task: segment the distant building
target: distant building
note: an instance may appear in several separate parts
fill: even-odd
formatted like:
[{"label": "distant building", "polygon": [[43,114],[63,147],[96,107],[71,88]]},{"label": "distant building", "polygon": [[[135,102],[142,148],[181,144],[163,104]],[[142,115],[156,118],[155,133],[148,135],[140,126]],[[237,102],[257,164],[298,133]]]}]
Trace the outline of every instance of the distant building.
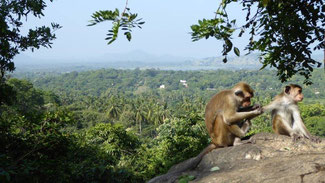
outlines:
[{"label": "distant building", "polygon": [[183,86],[187,88],[188,87],[188,83],[187,85],[186,80],[180,80],[180,84],[181,82]]},{"label": "distant building", "polygon": [[316,91],[315,93],[316,95],[320,94],[320,92]]},{"label": "distant building", "polygon": [[165,89],[165,85],[160,85],[159,89]]}]

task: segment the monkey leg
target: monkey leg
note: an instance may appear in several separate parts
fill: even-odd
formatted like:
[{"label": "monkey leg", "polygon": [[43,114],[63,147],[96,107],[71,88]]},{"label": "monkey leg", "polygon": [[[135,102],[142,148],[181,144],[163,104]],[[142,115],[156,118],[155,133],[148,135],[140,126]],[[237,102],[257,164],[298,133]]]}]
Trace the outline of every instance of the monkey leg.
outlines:
[{"label": "monkey leg", "polygon": [[[250,128],[251,124],[251,121],[249,120],[245,120],[245,121],[242,126],[241,129],[244,134],[243,138],[244,137]],[[241,138],[239,137],[235,137],[233,145],[235,146],[239,145],[244,144],[241,140]],[[252,143],[249,141],[247,141],[247,143]]]},{"label": "monkey leg", "polygon": [[235,146],[243,144],[241,141],[241,138],[237,137],[235,137],[234,141],[233,146]]},{"label": "monkey leg", "polygon": [[272,124],[273,131],[277,134],[282,135],[293,136],[294,132],[294,130],[292,129],[288,123],[289,122],[284,121],[281,116],[277,115],[275,115],[272,120],[272,122],[273,126]]},{"label": "monkey leg", "polygon": [[232,125],[228,126],[228,128],[231,133],[232,134],[237,137],[241,138],[245,136],[245,132],[237,125]]},{"label": "monkey leg", "polygon": [[290,136],[292,138],[293,142],[296,142],[300,139],[304,137],[303,134],[300,133],[295,131],[292,129],[287,121],[283,120],[281,116],[277,115],[275,116],[274,116],[272,121],[273,123],[273,129],[276,134]]},{"label": "monkey leg", "polygon": [[245,134],[248,132],[251,126],[252,125],[250,120],[245,120],[245,121],[242,127],[241,128]]}]

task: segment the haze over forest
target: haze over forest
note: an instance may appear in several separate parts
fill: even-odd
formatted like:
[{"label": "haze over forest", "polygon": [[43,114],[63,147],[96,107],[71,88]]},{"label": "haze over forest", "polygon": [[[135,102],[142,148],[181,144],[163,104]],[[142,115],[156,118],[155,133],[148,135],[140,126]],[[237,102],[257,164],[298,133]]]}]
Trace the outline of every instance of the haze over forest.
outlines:
[{"label": "haze over forest", "polygon": [[[34,58],[22,53],[14,58],[16,68],[16,72],[35,71],[66,72],[91,70],[104,68],[125,69],[133,69],[137,68],[144,69],[148,69],[152,68],[164,70],[205,70],[228,69],[236,69],[234,70],[243,69],[256,70],[260,69],[262,65],[259,61],[258,54],[254,53],[247,55],[241,55],[240,57],[234,56],[230,56],[226,64],[222,62],[223,57],[208,57],[198,58],[184,57],[169,55],[161,55],[151,54],[141,50],[135,50],[131,52],[108,54],[85,59],[67,59],[57,60],[49,58],[47,59]],[[324,55],[316,54],[312,57],[321,62]]]}]

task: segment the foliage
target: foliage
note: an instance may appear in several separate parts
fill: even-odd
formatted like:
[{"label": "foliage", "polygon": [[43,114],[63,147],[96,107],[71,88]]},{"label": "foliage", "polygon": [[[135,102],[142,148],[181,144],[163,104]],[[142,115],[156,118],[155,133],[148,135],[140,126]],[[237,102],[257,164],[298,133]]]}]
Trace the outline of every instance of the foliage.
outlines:
[{"label": "foliage", "polygon": [[132,37],[131,33],[133,28],[143,28],[140,26],[146,22],[143,22],[141,18],[137,19],[138,14],[134,14],[130,12],[130,8],[127,7],[128,3],[128,0],[126,0],[126,5],[124,10],[121,14],[118,9],[113,10],[115,11],[108,10],[96,11],[92,16],[92,20],[91,20],[89,25],[87,26],[92,26],[105,21],[112,21],[113,26],[111,30],[109,30],[107,36],[105,40],[109,40],[107,44],[111,44],[112,43],[117,39],[120,28],[124,33],[128,41],[131,41]]},{"label": "foliage", "polygon": [[[108,182],[144,182],[155,176],[165,173],[171,166],[196,155],[209,144],[209,138],[204,125],[204,110],[206,102],[217,92],[226,88],[230,88],[233,84],[245,78],[256,91],[252,102],[264,105],[270,102],[271,98],[280,91],[283,85],[272,80],[273,71],[260,73],[253,71],[198,71],[184,72],[149,70],[118,70],[111,69],[88,72],[63,74],[55,77],[43,75],[30,75],[30,79],[40,88],[51,90],[45,91],[34,87],[31,82],[13,78],[6,81],[5,85],[13,92],[7,93],[12,99],[11,103],[3,103],[0,107],[0,146],[5,148],[0,149],[0,182],[7,182]],[[316,103],[304,103],[299,105],[304,122],[313,135],[324,136],[325,128],[323,124],[325,113],[324,104]],[[252,120],[253,125],[248,135],[266,131],[271,132],[271,120],[269,114],[264,114]],[[306,101],[313,99],[320,101],[323,93],[316,95],[314,91],[322,91],[324,85],[320,84],[307,87],[303,85],[306,96]],[[187,81],[189,87],[185,88],[178,82],[182,79]],[[158,88],[161,83],[166,83],[167,88],[163,90]],[[145,91],[137,93],[139,87],[146,87]],[[302,82],[302,78],[296,77],[293,82]],[[315,74],[323,72],[317,69]],[[187,176],[179,180],[188,180]],[[316,77],[317,82],[322,77]],[[213,87],[215,90],[206,90]]]},{"label": "foliage", "polygon": [[311,134],[323,137],[325,137],[325,131],[324,129],[325,125],[324,120],[325,122],[325,106],[318,103],[313,104],[305,105],[303,104],[299,105],[299,106],[301,113],[302,118],[307,127]]},{"label": "foliage", "polygon": [[[74,123],[74,115],[68,109],[54,105],[50,107],[42,106],[43,102],[37,101],[44,101],[43,92],[33,88],[32,84],[23,80],[11,79],[6,83],[14,88],[16,95],[15,100],[12,105],[8,105],[4,104],[0,106],[0,146],[3,147],[0,151],[0,178],[1,182],[66,182],[67,180],[75,182],[129,182],[130,178],[133,174],[124,167],[120,160],[135,152],[135,149],[139,144],[136,136],[131,134],[131,132],[125,132],[121,125],[99,124],[85,132],[74,134],[66,128]],[[19,107],[22,102],[30,108]],[[30,99],[30,96],[34,96],[35,100]],[[131,180],[137,180],[135,177]]]},{"label": "foliage", "polygon": [[42,91],[39,90],[34,88],[32,83],[29,82],[25,80],[19,80],[14,78],[7,80],[7,84],[12,87],[15,92],[16,90],[16,99],[15,104],[11,107],[13,107],[22,114],[26,115],[27,117],[31,117],[39,115],[44,104],[44,100]]},{"label": "foliage", "polygon": [[12,104],[15,99],[14,100],[15,96],[14,89],[9,85],[3,81],[0,81],[0,94],[1,92],[0,99],[0,106],[4,104]]},{"label": "foliage", "polygon": [[301,113],[301,115],[303,119],[308,117],[319,116],[325,116],[325,106],[318,103],[314,103],[316,104],[304,105],[303,104],[299,105],[299,106]]},{"label": "foliage", "polygon": [[[311,58],[312,50],[319,50],[324,48],[325,16],[324,12],[325,8],[324,1],[320,0],[302,0],[290,1],[274,0],[276,1],[264,0],[259,1],[251,0],[240,1],[234,0],[222,0],[220,6],[216,12],[216,17],[210,20],[204,19],[199,21],[197,25],[192,25],[192,40],[196,41],[203,38],[207,39],[211,37],[224,41],[224,48],[222,52],[225,57],[223,62],[227,62],[227,55],[232,49],[238,57],[240,55],[238,48],[234,47],[231,40],[233,35],[239,31],[239,38],[248,30],[250,38],[246,48],[249,52],[257,51],[261,52],[261,57],[263,64],[263,68],[268,66],[276,68],[279,79],[283,82],[287,80],[297,73],[305,77],[304,83],[311,84],[310,77],[314,67],[320,67],[321,63]],[[242,26],[237,26],[236,19],[230,20],[226,10],[228,5],[235,2],[242,5],[243,10],[247,12],[246,17],[246,21]]]},{"label": "foliage", "polygon": [[322,137],[325,137],[325,130],[324,132],[325,126],[325,116],[315,116],[307,118],[306,117],[305,121],[307,129],[309,130],[311,134]]},{"label": "foliage", "polygon": [[0,34],[0,78],[3,78],[6,71],[12,72],[15,68],[14,64],[12,61],[15,55],[30,48],[33,50],[42,47],[51,47],[52,42],[55,38],[55,34],[53,32],[58,29],[61,28],[59,24],[53,23],[51,24],[51,28],[45,26],[37,27],[34,29],[30,29],[27,35],[21,35],[20,29],[23,25],[23,19],[28,17],[28,15],[32,15],[39,18],[43,16],[43,11],[46,6],[45,2],[42,0],[17,1],[13,0],[1,0],[0,27],[1,25]]},{"label": "foliage", "polygon": [[258,133],[263,132],[272,132],[272,128],[271,117],[269,114],[264,114],[262,115],[257,117],[252,120],[251,119],[252,125],[252,126],[250,130],[247,134],[246,136],[251,136]]},{"label": "foliage", "polygon": [[207,133],[205,132],[205,128],[202,117],[198,116],[192,112],[191,114],[185,118],[176,118],[168,120],[164,124],[159,127],[158,131],[158,135],[151,142],[147,144],[143,144],[141,148],[138,152],[138,159],[136,163],[135,167],[145,179],[149,179],[158,174],[166,173],[169,168],[173,165],[180,162],[195,156],[207,146],[209,142]]},{"label": "foliage", "polygon": [[100,123],[95,126],[87,130],[86,131],[84,135],[85,143],[91,145],[96,145],[100,147],[108,156],[113,157],[115,158],[115,162],[118,163],[120,159],[124,156],[127,156],[135,153],[136,147],[137,149],[140,144],[138,138],[133,134],[130,132],[125,131],[125,130],[122,125],[114,125],[102,123]]},{"label": "foliage", "polygon": [[[60,94],[62,100],[73,102],[72,99],[81,101],[82,96],[95,97],[100,97],[109,96],[113,94],[132,96],[137,95],[137,96],[150,94],[157,95],[168,100],[174,101],[180,99],[181,94],[191,98],[192,95],[201,96],[204,101],[208,99],[216,92],[226,88],[229,88],[239,81],[244,81],[250,84],[256,92],[256,96],[267,97],[272,97],[279,93],[287,83],[294,83],[302,85],[306,98],[313,98],[321,99],[325,97],[325,92],[320,92],[325,90],[324,76],[324,71],[320,69],[315,69],[313,78],[311,78],[314,84],[310,86],[303,85],[304,78],[300,76],[296,76],[286,83],[282,84],[275,80],[276,74],[275,70],[252,71],[245,70],[231,71],[224,70],[210,71],[162,71],[153,69],[141,70],[127,70],[103,69],[92,71],[67,73],[55,76],[48,74],[44,74],[40,76],[37,74],[29,74],[29,79],[33,81],[35,86]],[[186,80],[189,87],[187,88],[180,84],[180,80]],[[138,89],[146,87],[145,91],[137,93]],[[158,89],[163,83],[167,87],[164,89]]]}]

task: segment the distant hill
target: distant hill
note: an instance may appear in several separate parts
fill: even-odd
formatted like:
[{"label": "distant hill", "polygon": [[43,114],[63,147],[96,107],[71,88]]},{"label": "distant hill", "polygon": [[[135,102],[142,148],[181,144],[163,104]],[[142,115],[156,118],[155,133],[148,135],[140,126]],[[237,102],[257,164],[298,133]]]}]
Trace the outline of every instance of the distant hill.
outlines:
[{"label": "distant hill", "polygon": [[[41,71],[45,72],[47,71],[66,72],[79,71],[92,70],[104,68],[125,69],[133,69],[137,68],[144,69],[152,68],[164,70],[207,70],[226,69],[235,70],[244,69],[255,70],[263,67],[258,58],[258,54],[253,54],[237,57],[238,56],[229,57],[227,63],[223,63],[223,57],[209,57],[196,59],[194,58],[180,57],[169,55],[153,55],[140,50],[124,53],[115,53],[107,54],[90,59],[78,60],[64,60],[42,59],[38,59],[22,54],[18,55],[14,60],[18,72],[23,71]],[[321,61],[323,59],[322,55],[315,55],[314,59]]]}]

